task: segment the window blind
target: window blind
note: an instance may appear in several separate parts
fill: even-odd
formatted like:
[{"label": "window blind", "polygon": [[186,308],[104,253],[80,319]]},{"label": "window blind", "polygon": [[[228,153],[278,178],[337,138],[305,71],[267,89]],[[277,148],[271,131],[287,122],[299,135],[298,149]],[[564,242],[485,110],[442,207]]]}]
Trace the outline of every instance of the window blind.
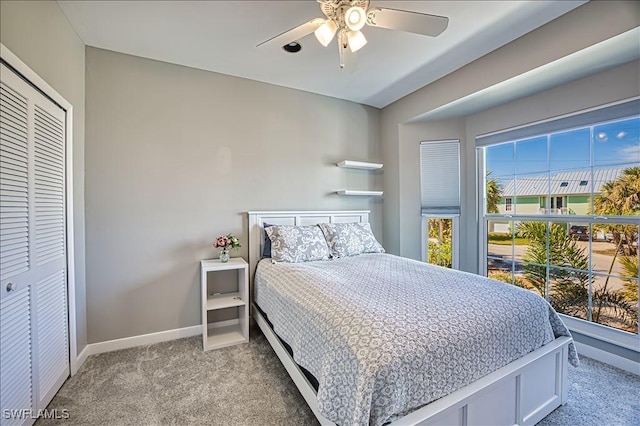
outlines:
[{"label": "window blind", "polygon": [[552,133],[581,127],[585,127],[600,123],[638,115],[640,112],[640,99],[633,99],[611,105],[579,112],[539,122],[532,123],[514,128],[485,135],[481,135],[476,138],[476,146],[486,146],[511,141],[520,140],[544,134]]},{"label": "window blind", "polygon": [[450,140],[446,141],[422,142],[420,148],[421,194],[422,214],[460,214],[460,145],[458,140]]}]

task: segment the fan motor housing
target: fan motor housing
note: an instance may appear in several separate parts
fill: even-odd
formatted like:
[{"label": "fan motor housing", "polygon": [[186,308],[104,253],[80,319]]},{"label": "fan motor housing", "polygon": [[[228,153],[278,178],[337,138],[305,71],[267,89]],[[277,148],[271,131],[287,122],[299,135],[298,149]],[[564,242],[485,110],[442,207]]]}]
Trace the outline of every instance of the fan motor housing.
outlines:
[{"label": "fan motor housing", "polygon": [[324,1],[320,1],[320,6],[323,13],[327,18],[335,21],[341,29],[346,27],[344,20],[345,13],[350,7],[357,6],[363,8],[366,12],[369,6],[369,0],[326,0]]}]

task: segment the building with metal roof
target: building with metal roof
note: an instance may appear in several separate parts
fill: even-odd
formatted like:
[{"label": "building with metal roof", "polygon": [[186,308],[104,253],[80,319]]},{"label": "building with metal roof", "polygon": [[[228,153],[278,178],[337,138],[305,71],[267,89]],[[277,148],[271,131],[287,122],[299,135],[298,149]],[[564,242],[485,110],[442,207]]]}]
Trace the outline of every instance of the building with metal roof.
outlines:
[{"label": "building with metal roof", "polygon": [[506,182],[502,188],[501,193],[502,198],[498,205],[499,212],[505,214],[587,214],[591,204],[591,194],[599,194],[604,184],[615,180],[623,173],[624,168],[600,169],[562,172],[547,174],[520,176]]}]

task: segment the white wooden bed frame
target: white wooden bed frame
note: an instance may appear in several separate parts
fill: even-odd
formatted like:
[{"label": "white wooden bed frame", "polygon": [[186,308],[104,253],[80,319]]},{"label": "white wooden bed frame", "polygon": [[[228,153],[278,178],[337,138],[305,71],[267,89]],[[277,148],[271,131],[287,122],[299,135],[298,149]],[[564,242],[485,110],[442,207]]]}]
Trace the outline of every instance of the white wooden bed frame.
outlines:
[{"label": "white wooden bed frame", "polygon": [[[567,337],[561,337],[486,376],[393,422],[392,425],[534,425],[558,407],[567,401],[568,344],[573,340]],[[320,223],[368,222],[369,211],[249,211],[249,261],[252,287],[256,265],[261,258],[263,246],[263,223],[279,225],[310,225]],[[317,407],[316,392],[259,311],[253,305],[253,317],[322,426],[334,424],[320,414]]]}]

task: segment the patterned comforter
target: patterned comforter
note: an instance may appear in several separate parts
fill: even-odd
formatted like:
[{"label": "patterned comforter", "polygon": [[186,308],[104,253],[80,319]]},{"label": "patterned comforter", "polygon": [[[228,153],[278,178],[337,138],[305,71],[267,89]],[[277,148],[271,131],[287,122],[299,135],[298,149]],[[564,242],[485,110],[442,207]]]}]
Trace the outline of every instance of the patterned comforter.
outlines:
[{"label": "patterned comforter", "polygon": [[[319,379],[318,406],[321,415],[340,425],[380,425],[461,388],[561,336],[571,335],[551,306],[542,298],[528,291],[473,274],[447,269],[387,254],[364,254],[354,257],[302,263],[273,263],[268,260],[259,262],[255,282],[255,300],[271,321],[277,334],[292,347],[295,361]],[[575,348],[572,343],[569,352],[569,363],[579,364]]]}]

